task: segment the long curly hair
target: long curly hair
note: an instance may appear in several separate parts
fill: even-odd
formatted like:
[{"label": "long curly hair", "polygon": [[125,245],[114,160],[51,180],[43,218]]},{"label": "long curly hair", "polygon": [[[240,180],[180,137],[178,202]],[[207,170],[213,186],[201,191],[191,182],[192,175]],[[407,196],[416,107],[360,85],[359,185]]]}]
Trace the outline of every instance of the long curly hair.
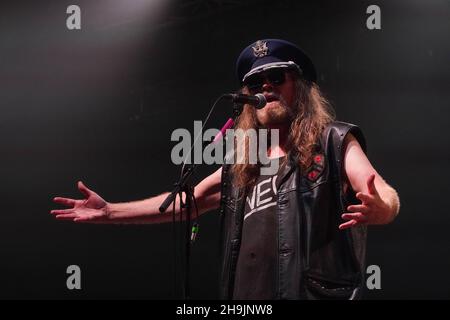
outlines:
[{"label": "long curly hair", "polygon": [[[295,159],[303,172],[311,165],[313,155],[316,150],[320,136],[326,126],[335,119],[335,113],[328,100],[325,98],[317,84],[303,80],[299,76],[295,76],[295,91],[296,89],[295,109],[296,113],[293,120],[290,124],[288,138],[286,144],[286,150],[290,152],[294,151]],[[233,183],[236,187],[243,188],[251,188],[255,183],[259,175],[260,163],[253,164],[248,161],[249,157],[249,138],[245,137],[243,156],[246,160],[231,165],[231,172],[233,176]],[[236,120],[235,129],[242,129],[244,132],[249,129],[260,129],[261,127],[257,119],[255,108],[248,105],[244,105],[243,111]],[[248,94],[248,89],[244,86],[240,91]],[[285,157],[284,162],[287,161],[287,157]]]}]

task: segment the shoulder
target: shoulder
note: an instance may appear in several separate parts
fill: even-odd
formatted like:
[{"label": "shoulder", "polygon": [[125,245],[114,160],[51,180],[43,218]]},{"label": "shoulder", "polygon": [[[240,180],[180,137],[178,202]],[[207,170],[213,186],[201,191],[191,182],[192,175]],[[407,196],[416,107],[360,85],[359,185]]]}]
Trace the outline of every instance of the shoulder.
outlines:
[{"label": "shoulder", "polygon": [[324,129],[322,137],[326,147],[328,148],[331,142],[337,153],[339,150],[344,151],[347,144],[350,141],[356,140],[361,147],[365,153],[367,148],[365,138],[363,133],[359,126],[354,124],[345,122],[337,121],[333,121],[327,125]]}]

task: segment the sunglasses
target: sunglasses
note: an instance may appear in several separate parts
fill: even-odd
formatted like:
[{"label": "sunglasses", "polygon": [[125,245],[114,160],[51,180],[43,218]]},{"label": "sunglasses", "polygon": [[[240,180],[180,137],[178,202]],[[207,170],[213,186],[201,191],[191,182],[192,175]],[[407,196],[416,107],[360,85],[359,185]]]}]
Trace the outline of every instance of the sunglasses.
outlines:
[{"label": "sunglasses", "polygon": [[263,73],[260,73],[249,76],[244,82],[244,85],[248,87],[251,92],[262,92],[262,86],[267,82],[274,86],[278,86],[283,84],[286,80],[286,71],[282,69],[278,68],[278,69],[271,70]]}]

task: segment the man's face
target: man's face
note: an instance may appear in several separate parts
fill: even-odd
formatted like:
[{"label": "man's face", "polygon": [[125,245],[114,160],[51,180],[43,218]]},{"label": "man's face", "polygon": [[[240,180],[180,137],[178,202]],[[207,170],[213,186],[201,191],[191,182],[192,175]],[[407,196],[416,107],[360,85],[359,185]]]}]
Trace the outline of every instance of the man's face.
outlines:
[{"label": "man's face", "polygon": [[263,127],[269,127],[283,125],[288,125],[295,117],[295,106],[294,105],[296,97],[295,82],[295,75],[283,68],[277,68],[250,76],[245,82],[251,94],[261,93],[266,97],[267,103],[265,107],[256,111],[257,120]]}]

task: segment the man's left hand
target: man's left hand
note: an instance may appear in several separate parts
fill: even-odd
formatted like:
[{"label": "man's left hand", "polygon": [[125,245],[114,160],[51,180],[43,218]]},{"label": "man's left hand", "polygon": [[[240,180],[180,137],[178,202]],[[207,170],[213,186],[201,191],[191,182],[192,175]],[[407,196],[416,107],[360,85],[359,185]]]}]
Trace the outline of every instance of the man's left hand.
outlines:
[{"label": "man's left hand", "polygon": [[361,204],[347,206],[347,210],[350,211],[341,215],[342,219],[349,221],[342,223],[339,227],[339,229],[343,230],[351,227],[363,224],[381,224],[385,223],[382,218],[386,217],[386,212],[390,210],[389,206],[381,198],[375,186],[375,174],[371,174],[367,180],[368,193],[359,192],[355,195],[357,199],[361,200]]}]

